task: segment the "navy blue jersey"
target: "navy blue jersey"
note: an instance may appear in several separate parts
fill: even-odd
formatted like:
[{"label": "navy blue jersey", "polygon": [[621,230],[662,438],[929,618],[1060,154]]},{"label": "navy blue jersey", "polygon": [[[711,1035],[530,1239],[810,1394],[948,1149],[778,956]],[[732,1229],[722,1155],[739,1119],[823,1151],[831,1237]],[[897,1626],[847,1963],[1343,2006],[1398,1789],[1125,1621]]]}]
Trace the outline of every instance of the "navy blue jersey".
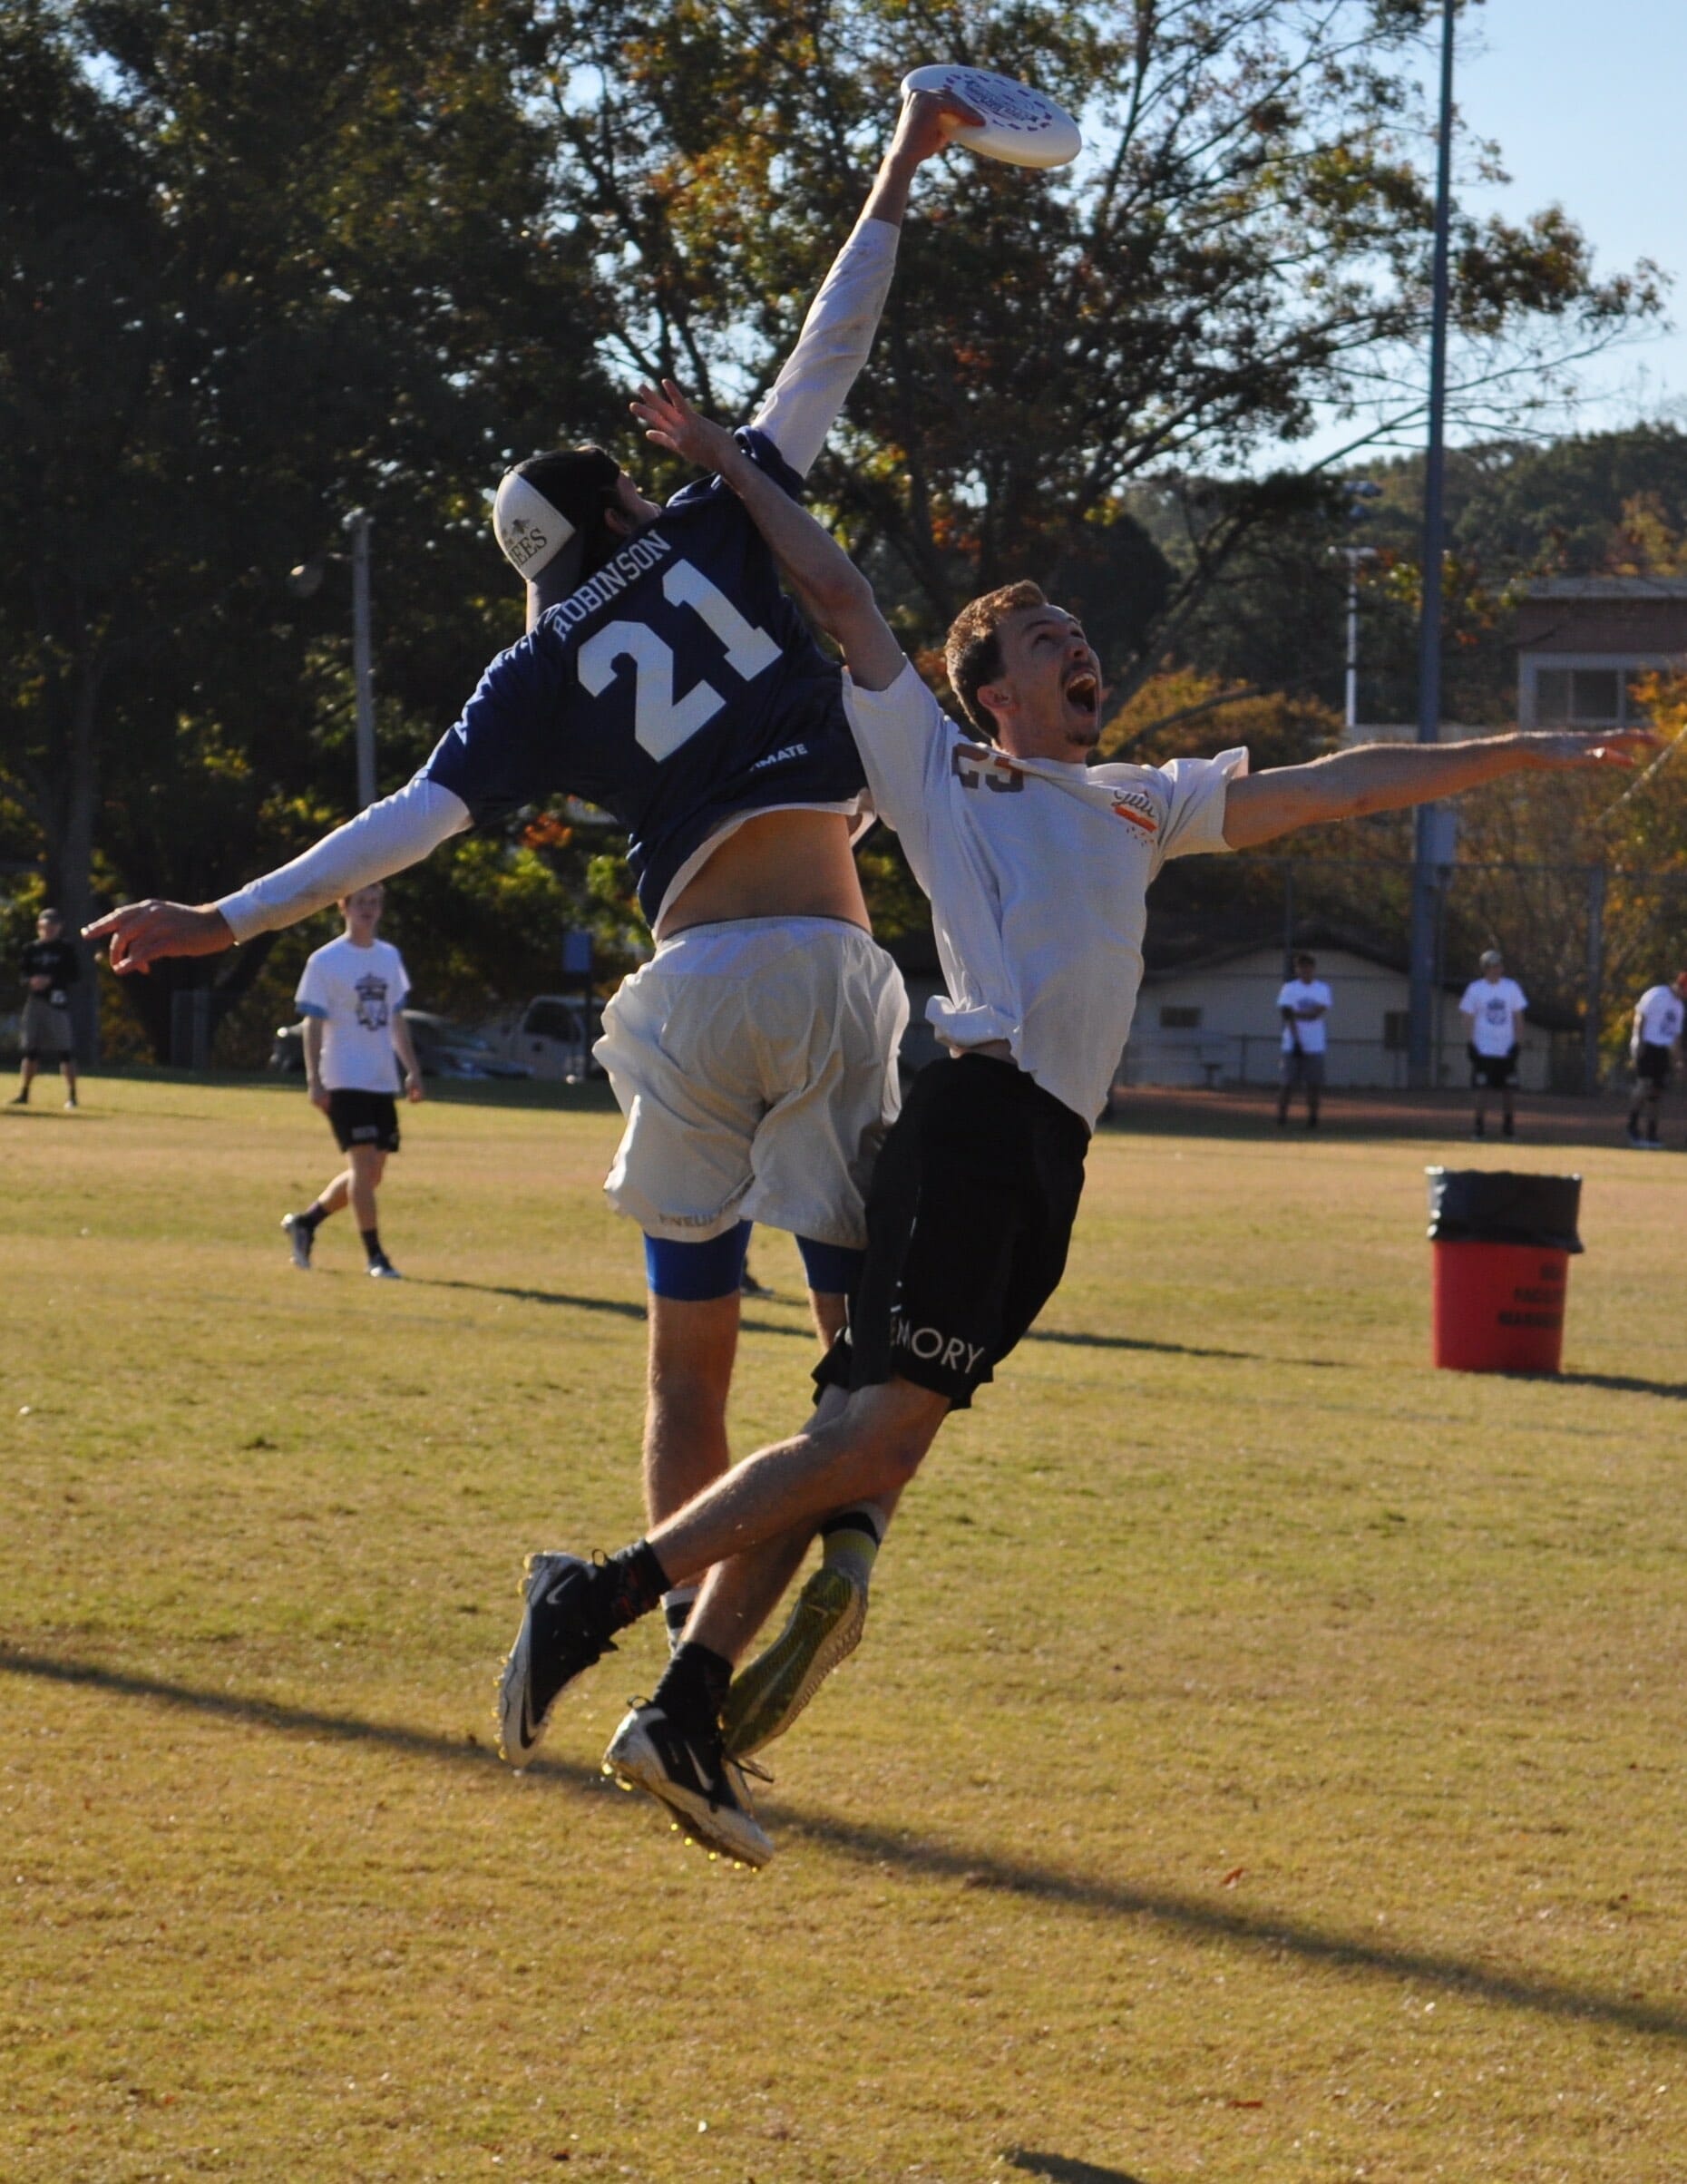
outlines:
[{"label": "navy blue jersey", "polygon": [[[522,806],[565,791],[602,806],[627,828],[641,904],[653,924],[672,880],[693,851],[732,815],[780,805],[843,804],[862,793],[865,779],[844,712],[839,669],[819,650],[796,608],[781,590],[773,556],[736,496],[717,478],[682,489],[653,522],[490,665],[460,719],[443,739],[422,771],[463,801],[476,824],[497,822]],[[748,428],[736,435],[751,458],[795,498],[802,483],[765,434]]]}]

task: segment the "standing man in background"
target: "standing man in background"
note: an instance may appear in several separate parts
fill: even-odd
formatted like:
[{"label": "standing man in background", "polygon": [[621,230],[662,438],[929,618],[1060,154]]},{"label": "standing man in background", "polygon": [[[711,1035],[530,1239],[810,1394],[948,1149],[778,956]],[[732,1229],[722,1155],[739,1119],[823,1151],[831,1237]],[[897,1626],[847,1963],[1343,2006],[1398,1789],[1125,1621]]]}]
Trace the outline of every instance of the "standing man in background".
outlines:
[{"label": "standing man in background", "polygon": [[1508,1139],[1515,1137],[1514,1098],[1521,1025],[1528,1001],[1518,983],[1505,975],[1503,957],[1498,950],[1489,949],[1478,959],[1482,976],[1469,983],[1458,1005],[1466,1029],[1475,1095],[1473,1136],[1480,1140],[1486,1135],[1487,1092],[1498,1089],[1502,1105],[1502,1135]]},{"label": "standing man in background", "polygon": [[74,945],[63,937],[63,921],[56,909],[46,908],[37,915],[37,938],[23,951],[23,980],[27,991],[22,1019],[22,1064],[19,1088],[9,1105],[28,1105],[31,1084],[43,1062],[58,1064],[65,1085],[64,1108],[74,1110],[78,1104],[73,1029],[68,1006],[68,990],[80,978],[80,960]]},{"label": "standing man in background", "polygon": [[1317,1126],[1325,1062],[1327,1037],[1324,1020],[1333,1000],[1329,984],[1316,978],[1316,960],[1311,953],[1302,951],[1293,956],[1293,978],[1283,984],[1276,1000],[1283,1025],[1277,1123],[1285,1126],[1295,1085],[1304,1087],[1309,1130]]},{"label": "standing man in background", "polygon": [[420,1069],[402,1006],[411,984],[398,949],[375,936],[384,904],[384,888],[376,882],[342,899],[345,933],[307,958],[295,999],[305,1019],[304,1046],[307,1097],[326,1116],[348,1165],[304,1212],[283,1216],[296,1267],[308,1272],[316,1232],[323,1222],[349,1204],[360,1232],[371,1278],[399,1279],[380,1242],[375,1197],[388,1155],[399,1150],[395,1063],[403,1063],[406,1096],[414,1104],[424,1097]]},{"label": "standing man in background", "polygon": [[[1658,1146],[1661,1098],[1670,1077],[1672,1059],[1680,1059],[1683,1023],[1687,1019],[1687,970],[1682,970],[1671,984],[1656,983],[1642,994],[1633,1013],[1630,1049],[1634,1077],[1627,1132],[1629,1145],[1653,1150]],[[1643,1137],[1641,1128],[1643,1109],[1646,1127]]]}]

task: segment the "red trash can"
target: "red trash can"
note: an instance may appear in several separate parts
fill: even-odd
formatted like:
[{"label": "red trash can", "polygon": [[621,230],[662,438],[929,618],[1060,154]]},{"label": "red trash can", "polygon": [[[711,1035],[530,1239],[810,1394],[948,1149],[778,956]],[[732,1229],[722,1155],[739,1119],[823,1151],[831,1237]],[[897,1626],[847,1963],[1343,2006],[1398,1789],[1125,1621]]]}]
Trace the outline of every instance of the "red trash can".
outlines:
[{"label": "red trash can", "polygon": [[1549,1373],[1560,1370],[1570,1256],[1583,1250],[1576,1229],[1581,1178],[1502,1172],[1429,1169],[1430,1238],[1433,1243],[1433,1361],[1436,1367],[1462,1370]]}]

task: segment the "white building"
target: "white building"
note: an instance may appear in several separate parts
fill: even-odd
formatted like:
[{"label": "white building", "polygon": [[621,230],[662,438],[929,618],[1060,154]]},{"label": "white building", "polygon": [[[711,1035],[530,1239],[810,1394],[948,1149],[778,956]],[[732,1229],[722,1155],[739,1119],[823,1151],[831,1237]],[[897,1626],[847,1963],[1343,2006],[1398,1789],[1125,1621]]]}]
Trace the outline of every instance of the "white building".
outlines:
[{"label": "white building", "polygon": [[[1181,966],[1146,974],[1118,1081],[1123,1085],[1193,1086],[1268,1085],[1277,1081],[1282,1025],[1275,999],[1284,980],[1282,948],[1276,943],[1230,948]],[[1405,967],[1352,943],[1313,943],[1318,976],[1330,984],[1333,999],[1327,1024],[1326,1082],[1333,1087],[1405,1088],[1409,982]],[[1460,979],[1438,995],[1435,1082],[1461,1087],[1468,1077],[1465,1030],[1458,1002],[1468,981]],[[1525,1090],[1544,1091],[1551,1080],[1554,1036],[1547,1030],[1526,1024],[1520,1045],[1519,1084]]]}]

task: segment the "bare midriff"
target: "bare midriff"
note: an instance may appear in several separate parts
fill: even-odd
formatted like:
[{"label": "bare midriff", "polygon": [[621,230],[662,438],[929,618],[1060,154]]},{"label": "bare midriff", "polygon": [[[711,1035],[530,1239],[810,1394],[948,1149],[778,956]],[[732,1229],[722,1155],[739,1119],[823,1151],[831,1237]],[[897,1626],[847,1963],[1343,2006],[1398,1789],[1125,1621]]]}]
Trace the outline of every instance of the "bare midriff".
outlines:
[{"label": "bare midriff", "polygon": [[840,814],[789,809],[754,816],[724,839],[663,914],[657,928],[658,941],[668,941],[687,929],[705,923],[766,917],[820,917],[846,921],[870,932],[870,921],[850,844],[851,820]]}]

